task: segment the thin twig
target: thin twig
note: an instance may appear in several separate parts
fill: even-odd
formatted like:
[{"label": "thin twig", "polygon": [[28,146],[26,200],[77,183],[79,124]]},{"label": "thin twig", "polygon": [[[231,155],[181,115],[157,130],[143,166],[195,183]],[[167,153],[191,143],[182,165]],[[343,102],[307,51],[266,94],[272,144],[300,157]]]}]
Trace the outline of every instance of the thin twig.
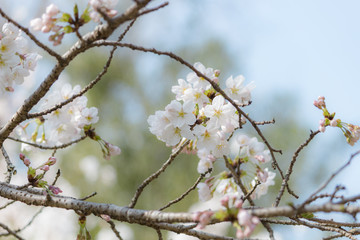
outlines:
[{"label": "thin twig", "polygon": [[335,172],[316,190],[313,194],[311,194],[307,201],[303,201],[305,202],[299,207],[301,208],[305,206],[308,202],[310,200],[325,188],[330,183],[332,179],[336,176],[343,170],[348,166],[350,165],[355,156],[358,156],[356,155],[360,154],[360,150],[351,155],[349,160]]},{"label": "thin twig", "polygon": [[309,221],[312,221],[326,225],[336,227],[341,227],[339,226],[346,227],[360,227],[360,223],[356,223],[338,222],[333,220],[321,219],[313,217],[313,218],[306,219]]},{"label": "thin twig", "polygon": [[344,236],[352,240],[357,240],[357,239],[353,237],[352,233],[351,233],[347,231],[337,227],[323,226],[322,224],[314,223],[310,223],[306,221],[303,221],[297,218],[291,218],[295,221],[301,224],[310,228],[316,228],[323,231],[327,231],[336,232],[342,234],[342,236]]},{"label": "thin twig", "polygon": [[174,200],[171,201],[166,205],[160,208],[158,211],[161,211],[167,208],[176,203],[181,201],[183,199],[192,191],[193,191],[200,182],[206,175],[212,171],[212,169],[209,169],[208,171],[200,175],[196,181],[193,186],[192,186],[185,192],[179,197]]},{"label": "thin twig", "polygon": [[58,169],[54,180],[52,184],[54,186],[56,183],[61,174],[61,173],[60,169]]},{"label": "thin twig", "polygon": [[2,145],[1,149],[3,157],[4,156],[7,166],[7,173],[6,182],[9,183],[10,183],[13,173],[15,176],[16,172],[15,167],[12,163],[9,156],[8,155],[4,147]]},{"label": "thin twig", "polygon": [[7,231],[9,234],[10,235],[11,235],[20,240],[24,240],[23,238],[18,235],[12,230],[7,226],[4,224],[0,223],[0,227]]},{"label": "thin twig", "polygon": [[89,195],[79,199],[80,200],[84,201],[98,194],[96,193],[98,192],[94,192],[90,194]]},{"label": "thin twig", "polygon": [[[332,235],[328,237],[324,237],[323,240],[329,240],[342,237],[344,236],[341,234],[335,234],[333,235]],[[352,229],[348,231],[350,232],[354,235],[359,235],[360,233],[360,229]]]},{"label": "thin twig", "polygon": [[160,230],[161,229],[156,228],[155,230],[156,230],[158,236],[158,240],[163,240],[162,234]]},{"label": "thin twig", "polygon": [[251,192],[249,192],[244,196],[243,200],[248,199],[256,189],[261,183],[259,180],[256,180],[255,186],[253,186],[253,188],[249,191]]},{"label": "thin twig", "polygon": [[120,234],[118,230],[116,228],[115,223],[111,220],[110,220],[106,222],[110,223],[109,224],[112,230],[116,236],[119,240],[123,240],[123,239]]},{"label": "thin twig", "polygon": [[275,124],[275,119],[273,119],[269,121],[263,121],[259,122],[255,121],[254,123],[257,125],[264,125],[271,124]]},{"label": "thin twig", "polygon": [[16,202],[14,199],[13,201],[11,201],[0,207],[0,210],[4,209],[10,205]]},{"label": "thin twig", "polygon": [[73,101],[77,98],[83,95],[88,91],[93,88],[96,83],[98,83],[107,72],[110,65],[112,61],[114,52],[116,49],[115,47],[110,51],[110,55],[106,63],[103,68],[103,70],[98,74],[94,80],[93,80],[77,94],[72,95],[70,98],[62,102],[55,105],[55,106],[44,111],[39,112],[35,113],[30,113],[26,116],[29,118],[34,118],[48,114],[60,108]]},{"label": "thin twig", "polygon": [[140,12],[138,16],[144,15],[158,10],[165,7],[170,3],[168,2],[166,2],[156,7],[148,9],[146,9]]},{"label": "thin twig", "polygon": [[293,156],[286,174],[284,179],[283,180],[281,187],[275,201],[274,206],[278,206],[283,195],[285,188],[288,184],[288,182],[290,178],[290,176],[293,170],[293,167],[296,161],[299,154],[311,141],[320,131],[319,130],[315,132],[311,132],[307,140],[302,144],[301,144],[295,152]]},{"label": "thin twig", "polygon": [[27,224],[20,229],[14,231],[16,232],[17,232],[17,233],[22,231],[24,230],[32,224],[36,218],[36,217],[40,215],[45,208],[46,207],[41,207],[33,216]]},{"label": "thin twig", "polygon": [[146,179],[145,179],[137,189],[132,199],[130,205],[129,203],[129,208],[134,208],[139,197],[142,192],[147,185],[155,179],[162,173],[166,170],[166,169],[173,161],[183,149],[187,146],[190,141],[188,139],[186,142],[181,145],[172,153],[168,159],[162,166],[162,167]]},{"label": "thin twig", "polygon": [[37,148],[45,150],[51,150],[62,149],[72,145],[81,141],[85,139],[87,136],[85,135],[80,138],[73,141],[71,141],[71,142],[56,146],[45,146],[38,144],[21,140],[21,139],[14,138],[9,136],[8,139],[18,142],[30,145]]}]

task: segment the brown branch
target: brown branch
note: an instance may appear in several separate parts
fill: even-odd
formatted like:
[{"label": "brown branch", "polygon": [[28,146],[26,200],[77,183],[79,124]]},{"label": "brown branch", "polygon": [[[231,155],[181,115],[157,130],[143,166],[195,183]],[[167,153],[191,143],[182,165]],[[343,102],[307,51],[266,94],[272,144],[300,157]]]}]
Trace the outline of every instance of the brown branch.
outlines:
[{"label": "brown branch", "polygon": [[[14,185],[4,183],[0,183],[0,196],[25,203],[29,205],[46,206],[66,209],[83,212],[84,213],[98,215],[103,214],[108,215],[113,219],[130,223],[137,223],[142,225],[146,225],[152,223],[173,223],[177,222],[188,223],[195,223],[193,213],[168,213],[157,211],[150,211],[128,208],[130,207],[123,207],[112,204],[108,204],[83,201],[74,198],[62,196],[52,196],[50,201],[43,195],[43,191],[35,189],[26,189],[18,190],[19,187]],[[330,212],[336,212],[347,213],[352,215],[360,212],[360,206],[328,203],[319,205],[305,206],[302,208],[295,206],[288,206],[260,208],[247,209],[251,215],[261,218],[278,217],[294,217],[301,213]],[[220,220],[214,220],[210,223],[216,223]]]},{"label": "brown branch", "polygon": [[[334,234],[336,235],[332,235],[328,237],[323,238],[323,240],[329,240],[342,237],[344,236],[341,234]],[[360,229],[352,229],[348,231],[352,233],[351,234],[355,235],[359,235],[360,233]]]},{"label": "brown branch", "polygon": [[10,235],[14,236],[15,238],[20,240],[24,240],[23,238],[18,235],[16,234],[18,233],[16,233],[7,226],[4,224],[0,223],[0,227],[7,231],[9,234]]},{"label": "brown branch", "polygon": [[157,210],[160,211],[161,211],[167,208],[176,203],[181,201],[183,199],[192,191],[193,191],[200,182],[206,175],[212,171],[212,169],[209,169],[208,171],[200,175],[196,181],[193,186],[192,186],[185,192],[179,197],[171,201],[167,204],[159,209]]},{"label": "brown branch", "polygon": [[18,142],[30,145],[37,148],[45,150],[63,149],[74,144],[79,142],[85,139],[87,136],[85,135],[80,138],[73,141],[71,141],[71,142],[56,146],[45,146],[38,144],[21,140],[21,139],[14,138],[9,136],[8,139]]},{"label": "brown branch", "polygon": [[273,119],[269,121],[268,121],[255,122],[257,121],[253,122],[257,125],[264,125],[271,124],[275,124],[275,119]]},{"label": "brown branch", "polygon": [[170,3],[168,2],[166,2],[156,7],[148,9],[146,9],[140,12],[138,16],[144,15],[158,10],[165,7]]},{"label": "brown branch", "polygon": [[337,227],[324,226],[321,224],[314,223],[310,223],[306,221],[302,221],[302,220],[295,218],[297,219],[292,219],[295,221],[301,224],[310,228],[315,228],[320,230],[325,231],[337,232],[341,234],[341,235],[353,240],[356,240],[356,238],[354,238],[352,234],[347,231]]},{"label": "brown branch", "polygon": [[84,95],[87,92],[95,86],[102,78],[107,72],[113,58],[113,55],[116,49],[116,47],[114,47],[111,51],[106,63],[104,66],[102,71],[98,74],[94,80],[93,80],[77,94],[75,94],[68,99],[62,102],[57,104],[53,107],[44,111],[43,111],[36,113],[30,113],[26,116],[29,118],[34,118],[48,114],[60,108],[73,101],[77,98]]},{"label": "brown branch", "polygon": [[97,192],[94,192],[90,194],[89,195],[79,199],[80,200],[84,201],[90,198],[95,196],[96,194],[97,196]]},{"label": "brown branch", "polygon": [[16,172],[15,167],[10,160],[10,158],[7,153],[4,147],[2,145],[1,149],[3,157],[4,156],[6,164],[7,164],[7,173],[6,182],[9,183],[10,183],[13,173],[15,176]]},{"label": "brown branch", "polygon": [[10,201],[2,206],[1,205],[0,210],[4,209],[10,205],[16,202],[17,201],[13,200],[11,201]]},{"label": "brown branch", "polygon": [[338,227],[342,226],[343,227],[360,227],[360,223],[351,223],[343,222],[339,222],[332,220],[323,219],[315,218],[311,218],[307,220],[310,221],[312,221],[323,224],[329,226]]},{"label": "brown branch", "polygon": [[[31,225],[38,215],[43,211],[44,207],[43,207],[38,211],[37,211],[27,224],[21,228],[16,230],[13,230],[13,232],[18,233],[24,230]],[[10,232],[6,234],[5,233],[1,234],[0,233],[0,237],[5,236],[13,235]]]},{"label": "brown branch", "polygon": [[156,230],[158,237],[159,240],[163,240],[162,234],[160,230],[161,229],[156,228],[155,230]]},{"label": "brown branch", "polygon": [[348,166],[350,165],[354,157],[356,157],[359,153],[360,155],[360,150],[355,153],[351,155],[349,160],[335,172],[326,180],[328,181],[326,181],[312,194],[310,196],[301,206],[301,207],[305,206],[305,205],[328,185],[335,176],[336,176],[343,170]]},{"label": "brown branch", "polygon": [[288,182],[290,178],[290,176],[293,170],[293,167],[296,161],[299,154],[310,142],[320,131],[313,132],[311,131],[309,138],[302,144],[299,147],[295,152],[293,156],[286,174],[284,179],[283,180],[281,187],[275,201],[274,206],[278,206],[283,195],[285,188],[288,184]]},{"label": "brown branch", "polygon": [[112,230],[116,236],[119,240],[123,240],[123,239],[120,234],[118,230],[117,230],[115,225],[113,221],[111,220],[106,222],[110,223],[109,224]]},{"label": "brown branch", "polygon": [[134,208],[134,207],[136,204],[138,199],[145,187],[155,179],[162,173],[166,170],[166,169],[173,161],[183,149],[187,146],[190,141],[188,139],[186,142],[181,145],[172,153],[168,159],[162,166],[162,167],[146,179],[145,179],[137,189],[132,199],[130,205],[129,203],[129,208]]}]

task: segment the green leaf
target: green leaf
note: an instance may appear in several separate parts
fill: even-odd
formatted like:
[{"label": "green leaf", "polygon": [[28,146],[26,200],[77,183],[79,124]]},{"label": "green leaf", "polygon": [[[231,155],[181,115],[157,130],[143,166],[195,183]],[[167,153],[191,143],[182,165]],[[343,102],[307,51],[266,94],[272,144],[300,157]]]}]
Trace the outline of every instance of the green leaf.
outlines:
[{"label": "green leaf", "polygon": [[74,6],[74,16],[77,16],[78,14],[78,7],[76,3]]},{"label": "green leaf", "polygon": [[35,169],[31,167],[29,167],[27,173],[28,179],[31,180],[29,179],[34,179],[36,175],[36,169]]},{"label": "green leaf", "polygon": [[84,24],[89,22],[91,19],[89,13],[89,7],[87,7],[82,14],[80,18],[83,22]]},{"label": "green leaf", "polygon": [[224,210],[220,210],[216,212],[213,216],[214,219],[217,219],[221,221],[227,220],[226,219],[228,216],[228,212]]},{"label": "green leaf", "polygon": [[73,20],[70,14],[66,13],[63,13],[62,17],[59,18],[58,21],[63,22],[69,22],[69,23],[73,22]]},{"label": "green leaf", "polygon": [[72,33],[73,32],[73,28],[72,27],[68,25],[68,26],[63,27],[63,31],[66,33]]},{"label": "green leaf", "polygon": [[43,188],[45,188],[47,185],[47,181],[41,180],[37,182],[37,186]]}]

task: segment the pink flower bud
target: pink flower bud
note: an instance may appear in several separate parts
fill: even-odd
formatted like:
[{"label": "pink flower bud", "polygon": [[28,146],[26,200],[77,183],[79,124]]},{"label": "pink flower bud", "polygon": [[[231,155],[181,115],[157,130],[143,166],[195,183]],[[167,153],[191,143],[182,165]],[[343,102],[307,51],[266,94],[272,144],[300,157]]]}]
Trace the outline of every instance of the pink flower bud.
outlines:
[{"label": "pink flower bud", "polygon": [[60,188],[50,185],[49,188],[49,189],[52,193],[56,195],[63,192],[62,191]]},{"label": "pink flower bud", "polygon": [[325,126],[319,126],[319,131],[321,132],[325,132],[326,128]]},{"label": "pink flower bud", "polygon": [[53,4],[49,5],[46,9],[46,14],[50,15],[51,17],[59,13],[59,10],[57,6]]},{"label": "pink flower bud", "polygon": [[338,119],[334,119],[330,121],[330,126],[335,127],[336,127],[338,123]]},{"label": "pink flower bud", "polygon": [[47,171],[50,169],[48,165],[45,165],[41,167],[40,170],[42,170],[46,172]]},{"label": "pink flower bud", "polygon": [[241,209],[243,204],[243,201],[238,199],[237,199],[234,204],[235,207],[239,209]]},{"label": "pink flower bud", "polygon": [[229,196],[228,195],[224,195],[226,196],[222,197],[220,201],[222,206],[224,206],[226,208],[230,207],[229,206]]},{"label": "pink flower bud", "polygon": [[107,14],[109,17],[113,17],[117,15],[115,14],[119,13],[115,10],[109,10],[108,9]]},{"label": "pink flower bud", "polygon": [[325,126],[326,122],[326,120],[325,119],[321,119],[320,121],[319,119],[319,125],[321,126]]},{"label": "pink flower bud", "polygon": [[19,156],[20,159],[23,160],[25,159],[25,155],[22,153],[20,153]]},{"label": "pink flower bud", "polygon": [[56,162],[56,158],[54,157],[50,157],[47,162],[46,165],[51,166],[55,164]]},{"label": "pink flower bud", "polygon": [[215,214],[211,211],[206,211],[202,212],[199,218],[199,228],[202,229],[206,227],[206,225],[210,223],[211,221],[212,215]]},{"label": "pink flower bud", "polygon": [[9,92],[14,92],[14,88],[10,86],[6,87],[5,86],[5,90]]},{"label": "pink flower bud", "polygon": [[25,165],[25,166],[29,166],[31,163],[29,159],[27,158],[26,157],[23,161]]}]

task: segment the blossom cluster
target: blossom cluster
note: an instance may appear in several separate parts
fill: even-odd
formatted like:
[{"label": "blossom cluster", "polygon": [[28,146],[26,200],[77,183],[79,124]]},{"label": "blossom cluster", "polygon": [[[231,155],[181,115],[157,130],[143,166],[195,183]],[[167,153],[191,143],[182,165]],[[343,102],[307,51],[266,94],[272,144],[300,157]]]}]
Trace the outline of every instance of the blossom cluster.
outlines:
[{"label": "blossom cluster", "polygon": [[0,23],[0,94],[7,92],[14,92],[14,84],[20,85],[24,82],[24,78],[30,74],[30,71],[34,71],[38,61],[41,57],[37,53],[33,53],[28,51],[28,42],[22,35],[21,31],[14,26],[10,23],[4,23],[2,26]]},{"label": "blossom cluster", "polygon": [[340,128],[345,136],[348,143],[352,146],[360,139],[360,126],[355,125],[341,121],[341,119],[339,119],[335,118],[335,113],[330,113],[326,107],[325,98],[324,96],[319,96],[317,100],[314,100],[314,106],[323,111],[323,114],[324,118],[319,121],[319,131],[321,132],[325,132],[327,126],[336,127]]},{"label": "blossom cluster", "polygon": [[[240,128],[240,124],[246,124],[245,120],[240,116],[233,104],[227,101],[224,96],[216,92],[212,84],[219,84],[220,71],[212,68],[207,68],[200,63],[195,63],[194,67],[212,81],[210,82],[193,72],[189,73],[185,79],[178,79],[178,85],[172,86],[172,92],[177,96],[161,111],[156,111],[154,115],[149,116],[148,121],[150,131],[169,146],[176,146],[190,140],[186,150],[196,153],[200,160],[197,169],[199,173],[204,174],[213,168],[213,163],[218,159],[224,159],[235,168],[241,169],[239,173],[248,191],[253,191],[251,198],[258,198],[267,193],[268,187],[274,184],[275,173],[260,166],[272,160],[270,151],[266,149],[265,144],[261,142],[255,137],[251,138],[244,134],[234,134],[236,130]],[[232,173],[224,172],[215,177],[208,178],[205,182],[197,185],[200,201],[206,201],[212,198],[214,192],[238,200],[242,199],[245,195],[234,181]],[[240,75],[234,78],[230,76],[225,82],[226,87],[224,91],[238,106],[245,106],[251,103],[251,92],[255,86],[252,82],[244,86],[244,77]],[[257,222],[254,220],[253,225],[248,224],[252,218],[250,217],[243,221],[249,227],[242,233],[246,235],[252,232]],[[198,216],[198,220],[204,225],[212,216],[210,212]],[[236,145],[235,157],[231,158],[234,154],[234,145]],[[243,176],[251,177],[248,182]],[[229,144],[233,137],[235,144]],[[247,214],[240,211],[243,216]],[[243,166],[248,166],[245,171]]]},{"label": "blossom cluster", "polygon": [[[27,134],[27,130],[29,127],[29,123],[17,129],[17,133],[20,135],[22,140],[42,144],[50,145],[52,146],[67,143],[78,138],[82,130],[85,126],[94,124],[99,120],[98,113],[98,109],[94,107],[87,108],[87,99],[84,95],[76,98],[71,102],[42,117],[42,118],[36,120],[37,126],[31,136]],[[46,110],[53,107],[58,104],[67,100],[75,94],[79,93],[81,89],[79,85],[73,87],[69,84],[65,84],[61,88],[55,90],[45,97],[40,106],[40,110]],[[23,144],[23,150],[30,150],[30,146],[26,144]],[[42,130],[42,134],[38,131]]]},{"label": "blossom cluster", "polygon": [[[57,146],[77,140],[84,134],[99,143],[105,159],[109,160],[111,156],[119,155],[122,152],[120,148],[104,140],[95,133],[93,126],[99,120],[97,107],[87,107],[87,102],[88,100],[86,96],[79,96],[63,106],[59,107],[47,114],[38,118],[32,122],[28,122],[24,125],[18,127],[16,130],[22,141],[33,143],[40,145],[53,146]],[[74,96],[80,93],[81,88],[78,84],[74,87],[67,83],[62,86],[61,89],[56,89],[44,98],[40,104],[39,109],[41,111],[46,111],[68,100]],[[26,143],[22,143],[22,151],[30,151],[34,148]],[[35,127],[30,123],[35,123]]]}]

